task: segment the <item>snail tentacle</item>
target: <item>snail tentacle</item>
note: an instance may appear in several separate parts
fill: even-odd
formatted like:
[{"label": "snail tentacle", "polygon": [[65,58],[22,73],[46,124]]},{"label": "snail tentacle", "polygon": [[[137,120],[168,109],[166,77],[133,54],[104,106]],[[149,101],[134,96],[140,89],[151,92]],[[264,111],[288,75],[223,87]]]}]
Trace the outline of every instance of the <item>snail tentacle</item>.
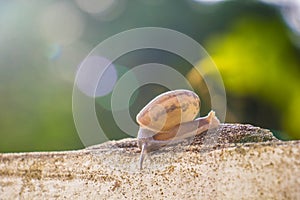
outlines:
[{"label": "snail tentacle", "polygon": [[142,144],[140,158],[139,163],[139,167],[141,171],[142,169],[142,165],[146,155],[147,155],[147,150],[146,146],[147,148],[147,143],[145,142]]}]

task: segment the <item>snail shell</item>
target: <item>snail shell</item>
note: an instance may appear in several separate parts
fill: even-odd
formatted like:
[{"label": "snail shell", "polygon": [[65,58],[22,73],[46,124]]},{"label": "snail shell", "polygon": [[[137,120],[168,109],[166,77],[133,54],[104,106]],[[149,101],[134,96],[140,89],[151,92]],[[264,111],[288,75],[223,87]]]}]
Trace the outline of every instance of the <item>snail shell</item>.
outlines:
[{"label": "snail shell", "polygon": [[144,107],[137,115],[136,120],[141,127],[151,130],[156,131],[165,131],[169,130],[179,124],[190,121],[194,120],[200,109],[200,100],[198,96],[194,92],[187,90],[175,90],[164,93],[160,95],[155,98]]},{"label": "snail shell", "polygon": [[213,110],[207,116],[195,119],[196,115],[199,113],[200,107],[200,99],[194,92],[187,90],[176,90],[164,93],[158,96],[148,103],[137,115],[136,120],[140,126],[137,139],[138,139],[138,145],[141,150],[140,163],[139,161],[140,170],[142,167],[143,161],[148,152],[155,150],[172,143],[190,137],[200,134],[208,129],[217,127],[220,123]]}]

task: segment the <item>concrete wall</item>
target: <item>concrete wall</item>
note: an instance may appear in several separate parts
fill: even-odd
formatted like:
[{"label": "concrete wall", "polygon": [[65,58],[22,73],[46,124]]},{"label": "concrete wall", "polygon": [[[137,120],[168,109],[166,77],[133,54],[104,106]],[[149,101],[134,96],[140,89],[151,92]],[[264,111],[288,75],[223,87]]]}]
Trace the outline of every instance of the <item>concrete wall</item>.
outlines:
[{"label": "concrete wall", "polygon": [[138,170],[138,161],[140,151],[137,147],[135,139],[128,139],[117,141],[112,141],[82,150],[62,152],[44,152],[0,154],[0,199],[113,199],[300,199],[300,141],[293,141],[285,142],[276,140],[269,131],[248,125],[230,124],[224,124],[213,133],[205,133],[201,136],[194,139],[190,145],[187,141],[177,145],[168,147],[151,154],[146,158],[143,170]]}]

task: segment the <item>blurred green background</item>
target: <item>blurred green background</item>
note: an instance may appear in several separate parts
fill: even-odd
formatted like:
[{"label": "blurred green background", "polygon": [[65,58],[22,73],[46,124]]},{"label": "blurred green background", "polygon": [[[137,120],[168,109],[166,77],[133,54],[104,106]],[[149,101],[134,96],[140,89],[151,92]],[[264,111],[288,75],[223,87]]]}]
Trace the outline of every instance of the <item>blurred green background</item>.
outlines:
[{"label": "blurred green background", "polygon": [[[198,41],[209,53],[220,70],[226,88],[228,104],[226,122],[234,122],[247,123],[270,129],[281,139],[300,139],[300,50],[300,2],[292,0],[284,1],[278,0],[250,1],[152,0],[130,0],[126,1],[106,0],[83,0],[69,1],[47,0],[15,1],[0,1],[0,152],[36,151],[76,149],[83,148],[75,128],[72,113],[72,91],[76,70],[80,63],[97,44],[109,37],[122,31],[137,27],[154,26],[169,28],[183,33]],[[174,67],[188,78],[198,94],[205,99],[201,80],[185,62],[168,53],[150,50],[134,53],[118,60],[117,72],[119,77],[133,66],[155,60]],[[110,94],[96,100],[95,104],[99,115],[99,122],[105,126],[104,131],[113,133],[111,139],[128,137],[115,126],[108,103]],[[130,109],[133,120],[137,112],[154,96],[166,90],[160,85],[146,85],[136,92]]]}]

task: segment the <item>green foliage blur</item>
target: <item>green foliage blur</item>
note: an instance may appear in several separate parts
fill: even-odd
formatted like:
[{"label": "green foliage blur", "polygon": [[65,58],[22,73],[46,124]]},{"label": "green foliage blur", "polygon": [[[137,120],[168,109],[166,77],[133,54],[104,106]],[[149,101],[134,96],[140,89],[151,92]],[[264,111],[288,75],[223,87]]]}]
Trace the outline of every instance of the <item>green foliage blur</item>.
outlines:
[{"label": "green foliage blur", "polygon": [[[232,94],[236,95],[240,98],[252,99],[257,104],[249,114],[255,120],[254,123],[264,127],[277,128],[277,131],[282,130],[287,134],[280,137],[295,138],[300,138],[300,129],[298,125],[300,120],[300,116],[297,114],[300,108],[300,66],[299,51],[292,44],[285,26],[280,21],[273,19],[263,19],[255,17],[238,19],[226,35],[219,37],[212,37],[209,42],[209,46],[211,50],[213,58],[223,75],[228,94]],[[244,122],[252,119],[247,116],[249,109],[245,109],[245,111],[241,110],[235,112],[239,113],[238,118]],[[259,104],[269,107],[270,111],[260,108]],[[250,109],[251,102],[248,102],[248,105]],[[235,107],[229,102],[230,107]]]},{"label": "green foliage blur", "polygon": [[[189,0],[163,0],[99,1],[98,5],[86,5],[83,0],[70,1],[34,0],[29,2],[19,1],[0,1],[0,152],[36,151],[78,149],[83,147],[74,125],[72,111],[72,91],[77,67],[95,46],[110,36],[132,28],[149,26],[170,28],[183,33],[198,41],[209,53],[221,72],[226,89],[228,104],[226,122],[247,123],[271,129],[279,139],[300,139],[300,114],[300,60],[299,51],[300,31],[297,33],[280,12],[284,5],[268,4],[263,1],[220,1],[213,3]],[[114,124],[109,105],[109,95],[103,99],[97,99],[95,104],[98,112],[100,123],[105,123],[105,131],[113,133],[110,139],[118,139],[127,136]],[[201,77],[196,77],[185,62],[166,54],[161,59],[162,63],[171,65],[187,77],[198,94],[204,94],[201,84]],[[148,85],[134,95],[131,110],[132,118],[153,96],[167,90],[159,85]],[[127,59],[119,59],[120,67],[119,75],[124,73],[124,70],[141,63],[143,59],[151,61],[146,51],[143,55],[138,53]],[[151,56],[162,57],[162,52],[151,52]]]}]

